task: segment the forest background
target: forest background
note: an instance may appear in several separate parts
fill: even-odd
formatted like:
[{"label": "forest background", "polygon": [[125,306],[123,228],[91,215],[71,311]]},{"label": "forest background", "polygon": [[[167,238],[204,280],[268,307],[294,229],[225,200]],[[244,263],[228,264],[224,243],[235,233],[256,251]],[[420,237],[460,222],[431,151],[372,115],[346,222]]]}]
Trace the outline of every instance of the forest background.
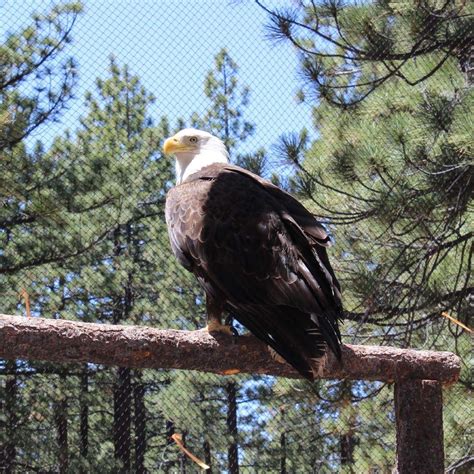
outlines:
[{"label": "forest background", "polygon": [[[0,91],[0,288],[2,314],[25,314],[28,299],[31,315],[112,324],[134,324],[164,328],[195,329],[204,326],[205,312],[201,291],[170,254],[163,214],[165,194],[174,182],[173,162],[161,152],[162,140],[185,125],[206,129],[224,139],[235,162],[273,181],[298,197],[330,229],[334,242],[329,254],[342,285],[345,305],[344,341],[454,351],[464,361],[460,381],[445,391],[444,429],[447,466],[459,473],[472,461],[472,368],[470,335],[449,317],[472,327],[472,247],[473,27],[472,6],[463,1],[283,2],[220,2],[214,1],[20,2],[1,2]],[[171,436],[180,432],[187,447],[218,472],[390,472],[396,459],[392,387],[375,382],[306,382],[258,376],[227,377],[184,371],[159,371],[18,361],[0,361],[0,468],[6,472],[196,472],[198,468],[177,447]]]}]

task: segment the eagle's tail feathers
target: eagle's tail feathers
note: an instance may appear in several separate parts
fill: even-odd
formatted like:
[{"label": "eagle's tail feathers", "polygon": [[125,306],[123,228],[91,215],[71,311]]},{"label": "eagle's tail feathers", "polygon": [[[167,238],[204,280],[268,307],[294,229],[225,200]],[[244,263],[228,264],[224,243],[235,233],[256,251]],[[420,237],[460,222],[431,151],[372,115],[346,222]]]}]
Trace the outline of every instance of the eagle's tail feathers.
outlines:
[{"label": "eagle's tail feathers", "polygon": [[340,361],[341,356],[340,341],[341,339],[339,329],[338,331],[337,323],[333,323],[333,317],[328,317],[312,314],[311,319],[318,327],[322,336],[322,338],[327,344],[331,350]]},{"label": "eagle's tail feathers", "polygon": [[[293,308],[279,306],[267,307],[259,306],[238,311],[237,319],[257,337],[267,344],[308,380],[314,381],[314,360],[319,360],[326,354],[328,345],[334,351],[332,343],[327,344],[324,329],[318,328],[310,316]],[[336,347],[338,347],[336,338]]]}]

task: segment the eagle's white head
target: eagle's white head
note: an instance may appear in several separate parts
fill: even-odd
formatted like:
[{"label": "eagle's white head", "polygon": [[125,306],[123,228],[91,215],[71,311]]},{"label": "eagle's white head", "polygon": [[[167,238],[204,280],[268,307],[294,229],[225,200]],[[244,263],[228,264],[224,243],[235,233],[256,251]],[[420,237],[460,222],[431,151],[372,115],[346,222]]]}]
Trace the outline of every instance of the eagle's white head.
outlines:
[{"label": "eagle's white head", "polygon": [[169,138],[164,142],[163,151],[167,154],[174,154],[176,157],[176,170],[177,184],[183,182],[186,178],[204,167],[214,163],[229,163],[229,155],[225,144],[218,138],[207,132],[191,128],[187,128],[180,131],[173,136]]}]

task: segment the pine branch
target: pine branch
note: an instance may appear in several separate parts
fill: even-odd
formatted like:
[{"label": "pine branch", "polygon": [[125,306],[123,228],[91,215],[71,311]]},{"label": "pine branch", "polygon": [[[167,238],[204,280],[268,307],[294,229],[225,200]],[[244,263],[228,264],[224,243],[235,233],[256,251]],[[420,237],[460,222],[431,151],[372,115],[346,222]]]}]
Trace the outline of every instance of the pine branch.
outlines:
[{"label": "pine branch", "polygon": [[[250,373],[297,378],[301,377],[290,366],[275,361],[264,344],[252,336],[240,336],[236,338],[228,336],[213,337],[204,331],[159,330],[146,327],[109,325],[4,315],[0,315],[0,358],[16,359],[15,358],[65,363],[81,363],[86,362],[124,367],[142,368],[196,370],[220,374]],[[322,378],[365,380],[397,381],[405,379],[429,379],[451,384],[458,379],[460,368],[460,359],[450,352],[418,351],[390,347],[343,345],[341,365],[331,353],[320,370]]]},{"label": "pine branch", "polygon": [[[310,89],[315,88],[319,96],[335,107],[344,109],[355,106],[364,100],[388,80],[398,77],[413,87],[434,75],[450,57],[457,59],[461,70],[467,70],[474,40],[471,31],[471,19],[464,3],[456,5],[448,0],[441,8],[426,5],[422,16],[418,8],[416,15],[408,8],[404,8],[403,14],[399,11],[394,11],[391,6],[377,3],[368,7],[357,6],[334,0],[329,0],[318,5],[314,2],[299,2],[297,7],[289,9],[270,7],[271,2],[254,1],[268,16],[269,22],[267,28],[270,38],[277,41],[287,41],[296,49],[303,59],[303,72]],[[440,56],[427,73],[420,72],[415,79],[410,79],[404,71],[405,67],[418,58],[431,57]],[[359,11],[371,7],[375,19],[356,22],[343,21],[343,12],[350,16],[350,10]],[[410,26],[411,35],[400,42],[397,36],[407,22]],[[334,77],[347,74],[347,67],[354,72],[352,81],[333,81]],[[374,73],[375,68],[367,67],[367,74],[359,74],[363,67],[372,64],[381,69]]]}]

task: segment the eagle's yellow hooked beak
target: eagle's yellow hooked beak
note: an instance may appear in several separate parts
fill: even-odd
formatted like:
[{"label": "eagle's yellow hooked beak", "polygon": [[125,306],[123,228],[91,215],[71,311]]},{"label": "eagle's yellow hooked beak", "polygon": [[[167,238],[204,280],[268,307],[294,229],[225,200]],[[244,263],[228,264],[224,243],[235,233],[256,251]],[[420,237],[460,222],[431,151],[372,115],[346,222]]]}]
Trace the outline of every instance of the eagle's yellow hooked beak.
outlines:
[{"label": "eagle's yellow hooked beak", "polygon": [[165,154],[173,154],[171,153],[190,151],[193,149],[180,141],[176,136],[173,136],[167,139],[166,139],[163,146],[163,150]]}]

